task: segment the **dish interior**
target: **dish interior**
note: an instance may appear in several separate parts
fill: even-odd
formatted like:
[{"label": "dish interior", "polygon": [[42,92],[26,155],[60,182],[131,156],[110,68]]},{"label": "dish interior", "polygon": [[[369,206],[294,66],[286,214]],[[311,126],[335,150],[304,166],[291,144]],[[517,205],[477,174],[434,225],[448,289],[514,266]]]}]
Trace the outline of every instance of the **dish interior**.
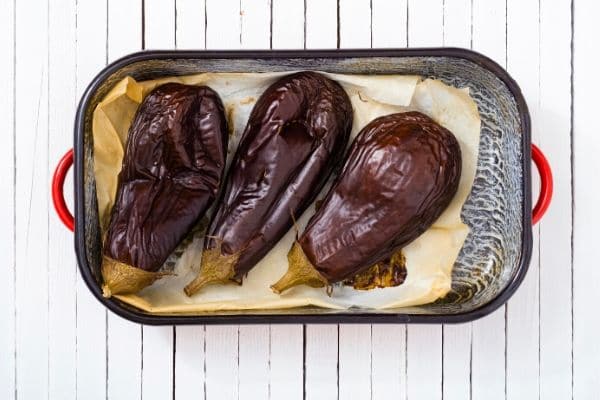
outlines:
[{"label": "dish interior", "polygon": [[[132,62],[114,71],[98,84],[82,106],[82,143],[77,143],[78,151],[83,151],[83,197],[84,225],[84,242],[84,255],[97,285],[100,281],[101,242],[99,230],[93,169],[91,120],[96,105],[115,84],[127,75],[139,80],[155,79],[163,76],[186,75],[204,72],[256,72],[314,70],[351,74],[414,74],[438,79],[456,87],[468,87],[479,108],[482,126],[477,171],[472,191],[463,209],[462,218],[469,226],[471,230],[454,266],[452,278],[452,290],[446,297],[428,305],[384,311],[349,310],[361,314],[429,314],[442,315],[468,313],[492,301],[520,275],[527,243],[524,245],[523,223],[529,223],[529,218],[524,218],[524,204],[529,204],[529,191],[524,189],[529,184],[528,171],[523,168],[523,145],[529,141],[528,121],[521,121],[526,110],[519,109],[518,101],[505,83],[491,71],[474,61],[454,56],[377,56],[321,57],[281,57],[251,58],[241,55],[237,58],[157,58]],[[293,310],[242,312],[246,314],[292,314],[297,315],[334,314],[338,311],[307,307]],[[210,316],[237,314],[233,312],[215,313],[211,311]]]}]

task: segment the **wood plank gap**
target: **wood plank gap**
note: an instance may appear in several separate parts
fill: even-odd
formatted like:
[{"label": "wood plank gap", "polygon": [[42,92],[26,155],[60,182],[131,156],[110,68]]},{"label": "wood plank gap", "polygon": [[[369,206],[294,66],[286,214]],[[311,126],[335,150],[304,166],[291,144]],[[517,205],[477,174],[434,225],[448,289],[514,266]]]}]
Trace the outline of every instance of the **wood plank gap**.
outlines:
[{"label": "wood plank gap", "polygon": [[[340,374],[340,358],[339,360],[340,352],[340,344],[339,346],[340,340],[340,326],[341,325],[337,324],[337,362],[336,366],[337,376],[336,375],[337,381],[337,400],[341,399],[340,398],[340,385],[339,387],[340,378],[339,380]],[[339,4],[339,0],[338,0],[338,4]],[[338,15],[339,17],[339,13],[338,11]],[[338,26],[339,28],[339,23]]]},{"label": "wood plank gap", "polygon": [[[541,400],[541,325],[541,263],[541,231],[540,224],[537,225],[538,241],[538,246],[537,250],[538,254],[538,329],[538,400]],[[541,110],[541,62],[542,64],[541,47],[542,40],[541,33],[542,28],[541,21],[541,0],[538,0],[538,97],[537,102],[538,110]]]},{"label": "wood plank gap", "polygon": [[145,21],[145,0],[141,0],[141,25],[142,33],[141,31],[142,46],[142,50],[146,49],[145,38],[145,30],[146,26]]},{"label": "wood plank gap", "polygon": [[[504,379],[504,396],[507,400],[508,392],[508,372],[507,374],[508,368],[508,303],[505,303],[504,308],[504,372],[505,370]],[[508,67],[508,1],[504,0],[505,4],[505,53],[504,68],[507,69]]]},{"label": "wood plank gap", "polygon": [[268,329],[268,335],[269,333],[268,342],[268,357],[267,366],[268,364],[269,377],[267,385],[267,394],[269,399],[271,399],[271,366],[272,344],[272,336],[271,338],[272,333],[271,324],[269,324]]},{"label": "wood plank gap", "polygon": [[[174,43],[176,49],[178,46],[177,27],[177,0],[174,0],[174,24]],[[174,359],[173,362],[175,361]]]},{"label": "wood plank gap", "polygon": [[504,68],[508,68],[508,17],[508,0],[504,0],[505,4],[505,57]]},{"label": "wood plank gap", "polygon": [[508,306],[507,302],[504,307],[504,373],[505,371],[504,378],[504,398],[507,399],[508,393],[508,372],[507,374],[508,368]]},{"label": "wood plank gap", "polygon": [[307,15],[307,0],[303,0],[303,16],[304,20],[303,33],[304,39],[303,44],[303,48],[306,49],[306,35]]},{"label": "wood plank gap", "polygon": [[239,346],[240,340],[240,325],[238,325],[237,328],[237,350],[236,354],[237,358],[237,384],[238,388],[237,393],[238,400],[239,400],[240,386],[240,344]]},{"label": "wood plank gap", "polygon": [[471,36],[470,41],[470,49],[473,50],[473,32],[474,28],[473,17],[474,12],[472,11],[474,10],[473,3],[474,0],[471,0],[470,4],[471,6],[471,15],[470,20],[471,24],[470,31]]},{"label": "wood plank gap", "polygon": [[[175,400],[176,373],[176,327],[172,325],[172,348],[173,346],[172,355],[172,400]],[[175,31],[176,33],[176,29],[175,27]],[[176,17],[175,20],[176,22]]]},{"label": "wood plank gap", "polygon": [[206,353],[206,325],[204,325],[203,328],[203,334],[204,332],[203,339],[203,346],[204,358],[203,362],[204,380],[203,385],[204,399],[207,400],[207,381],[206,377],[207,367],[206,358],[207,360]]},{"label": "wood plank gap", "polygon": [[574,382],[575,361],[574,352],[574,275],[574,250],[575,228],[575,186],[574,167],[575,163],[574,130],[574,115],[575,111],[574,102],[574,73],[575,75],[574,64],[575,16],[574,0],[571,0],[570,8],[571,18],[571,22],[570,61],[570,67],[571,71],[570,78],[570,147],[571,196],[571,285],[571,399],[573,400],[575,391]]},{"label": "wood plank gap", "polygon": [[[444,398],[444,363],[445,341],[445,324],[442,324],[441,329],[441,399],[443,400]],[[444,15],[444,11],[442,8],[442,15]],[[443,32],[443,43],[444,41],[444,30]]]},{"label": "wood plank gap", "polygon": [[[442,46],[446,46],[446,40],[445,21],[446,14],[445,9],[446,1],[442,0]],[[443,326],[442,324],[442,343],[443,343],[444,339],[443,330],[444,332]],[[443,380],[443,372],[442,373],[442,382]],[[443,344],[442,345],[442,351],[443,349]],[[443,354],[442,352],[442,356],[443,358]],[[442,370],[443,371],[443,367]]]},{"label": "wood plank gap", "polygon": [[[48,382],[46,396],[50,399],[50,355],[50,345],[51,341],[50,330],[51,323],[50,318],[50,270],[49,266],[50,252],[50,216],[49,197],[46,195],[46,230],[47,234],[46,261],[46,309],[48,321],[46,336],[47,347],[46,352],[46,381]],[[47,29],[46,40],[46,63],[48,71],[48,78],[46,82],[46,90],[47,94],[46,103],[46,127],[50,130],[50,0],[47,0],[46,29]],[[46,144],[46,176],[45,181],[50,182],[48,173],[50,166],[50,136],[47,132],[48,138]]]},{"label": "wood plank gap", "polygon": [[269,1],[270,5],[270,32],[269,43],[270,49],[273,49],[273,0],[271,0]]},{"label": "wood plank gap", "polygon": [[302,362],[303,370],[303,399],[306,400],[306,348],[307,344],[306,333],[306,324],[303,324],[303,328],[302,332],[303,338],[303,364]]},{"label": "wood plank gap", "polygon": [[473,327],[471,323],[470,341],[470,345],[469,366],[469,400],[473,400],[473,385],[472,381],[473,361]]},{"label": "wood plank gap", "polygon": [[140,340],[140,389],[140,400],[143,400],[143,386],[144,376],[143,372],[144,366],[144,359],[143,355],[144,347],[144,334],[143,325],[140,325],[140,331],[141,335]]},{"label": "wood plank gap", "polygon": [[17,72],[16,67],[16,43],[17,39],[16,12],[16,0],[13,0],[13,88],[13,149],[13,233],[13,304],[14,308],[13,317],[13,346],[14,352],[13,357],[14,361],[13,368],[14,366],[13,379],[15,400],[18,398],[17,381],[17,362],[18,358],[17,351],[17,305],[16,287],[17,283],[16,277],[17,273],[17,256],[16,247],[17,239],[16,220],[17,216],[16,211],[16,194],[17,176],[16,167],[17,163],[16,150],[16,76]]},{"label": "wood plank gap", "polygon": [[[370,47],[373,48],[373,2],[374,1],[370,0],[369,4],[370,8]],[[371,332],[372,330],[372,325],[371,327]],[[371,395],[372,397],[372,393],[371,391]]]},{"label": "wood plank gap", "polygon": [[407,0],[406,5],[406,46],[408,49],[409,45],[409,40],[410,36],[409,27],[410,14],[409,9],[410,0]]},{"label": "wood plank gap", "polygon": [[[340,20],[340,0],[337,0],[337,12],[336,16],[337,20],[337,42],[336,46],[339,50],[340,46],[340,37],[341,39],[340,31],[341,27]],[[338,327],[338,340],[339,338],[339,325]],[[339,397],[339,390],[338,392],[338,399]],[[338,346],[338,351],[339,349],[339,345]],[[338,382],[339,384],[339,380],[338,378]],[[339,350],[338,353],[339,355]],[[338,342],[339,343],[339,339]]]},{"label": "wood plank gap", "polygon": [[[371,323],[370,328],[370,340],[371,346],[370,344],[371,353],[369,361],[370,361],[370,384],[369,389],[370,395],[370,399],[373,400],[373,326]],[[372,28],[371,30],[371,48],[372,46]],[[372,0],[371,1],[371,11],[372,9]],[[372,19],[372,11],[371,13],[371,21]]]},{"label": "wood plank gap", "polygon": [[[77,277],[78,273],[76,273],[75,278],[75,293],[74,297],[75,305],[75,353],[76,361],[77,363],[78,355],[79,343],[77,334],[78,330],[78,292]],[[75,72],[74,76],[76,93],[77,93],[78,80],[79,74],[79,66],[77,54],[77,47],[75,50]],[[79,14],[78,0],[74,0],[76,1],[75,10],[75,35],[76,41],[78,38],[78,12]],[[79,399],[78,392],[78,370],[79,369],[75,368],[75,397]],[[17,397],[15,392],[15,394],[15,400]],[[16,258],[15,263],[16,265]]]},{"label": "wood plank gap", "polygon": [[[109,344],[108,313],[105,307],[105,311],[105,350],[105,399],[109,400]],[[106,20],[105,39],[105,65],[109,64],[108,63],[109,45],[109,0],[106,0],[106,7],[105,16]]]},{"label": "wood plank gap", "polygon": [[[109,313],[105,312],[105,350],[106,348],[105,355],[105,378],[106,376],[105,383],[105,400],[109,400],[109,344],[108,321],[108,314]],[[107,25],[108,27],[108,22]]]}]

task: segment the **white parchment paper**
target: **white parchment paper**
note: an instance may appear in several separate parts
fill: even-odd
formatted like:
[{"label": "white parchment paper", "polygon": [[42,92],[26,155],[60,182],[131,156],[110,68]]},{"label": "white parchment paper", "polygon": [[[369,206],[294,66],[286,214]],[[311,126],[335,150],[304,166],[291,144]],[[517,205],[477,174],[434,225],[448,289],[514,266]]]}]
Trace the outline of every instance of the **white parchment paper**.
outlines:
[{"label": "white parchment paper", "polygon": [[[201,254],[203,238],[198,234],[175,263],[175,276],[161,279],[136,295],[115,296],[123,301],[149,312],[169,314],[224,310],[259,309],[276,309],[312,305],[331,308],[346,308],[353,307],[382,309],[425,304],[444,296],[450,289],[452,267],[470,229],[460,219],[461,209],[472,187],[476,169],[480,130],[479,114],[467,88],[458,89],[432,79],[423,80],[417,76],[393,75],[353,75],[325,74],[340,83],[349,96],[353,106],[354,118],[351,141],[362,127],[373,119],[383,115],[410,110],[420,110],[454,133],[460,144],[463,158],[462,173],[458,191],[449,206],[432,227],[402,250],[406,258],[407,277],[404,283],[397,287],[359,291],[347,286],[336,286],[329,297],[325,290],[302,286],[296,287],[281,295],[274,294],[269,287],[287,271],[287,255],[296,234],[293,229],[250,271],[242,286],[233,284],[208,286],[190,299],[183,292],[183,287],[196,276]],[[210,86],[221,95],[233,134],[230,138],[228,164],[235,151],[251,109],[263,91],[279,77],[291,72],[278,73],[210,73],[140,82],[127,78],[118,83],[96,108],[93,118],[94,156],[99,213],[102,229],[106,229],[117,188],[117,176],[120,170],[129,126],[142,99],[156,86],[168,82]],[[302,231],[315,209],[311,205],[297,222]],[[324,196],[326,187],[318,198]]]}]

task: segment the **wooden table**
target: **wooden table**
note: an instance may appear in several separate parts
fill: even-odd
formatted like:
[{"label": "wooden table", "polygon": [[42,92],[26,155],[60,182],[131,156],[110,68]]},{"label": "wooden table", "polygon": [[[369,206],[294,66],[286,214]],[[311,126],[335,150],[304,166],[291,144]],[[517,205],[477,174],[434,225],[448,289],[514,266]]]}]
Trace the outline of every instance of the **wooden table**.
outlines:
[{"label": "wooden table", "polygon": [[[3,192],[0,202],[0,399],[43,399],[285,399],[443,399],[598,399],[600,355],[600,277],[598,236],[600,195],[598,158],[600,154],[598,56],[600,2],[592,1],[550,0],[354,0],[58,0],[33,2],[4,0],[0,6],[0,186]],[[334,325],[151,327],[134,325],[106,311],[90,294],[77,273],[72,236],[54,215],[48,185],[56,162],[72,144],[74,110],[81,93],[101,67],[121,56],[142,49],[333,48],[456,46],[477,49],[505,66],[522,87],[532,112],[534,141],[542,147],[553,166],[556,189],[552,208],[535,229],[534,255],[526,281],[507,305],[484,319],[458,326]]]}]

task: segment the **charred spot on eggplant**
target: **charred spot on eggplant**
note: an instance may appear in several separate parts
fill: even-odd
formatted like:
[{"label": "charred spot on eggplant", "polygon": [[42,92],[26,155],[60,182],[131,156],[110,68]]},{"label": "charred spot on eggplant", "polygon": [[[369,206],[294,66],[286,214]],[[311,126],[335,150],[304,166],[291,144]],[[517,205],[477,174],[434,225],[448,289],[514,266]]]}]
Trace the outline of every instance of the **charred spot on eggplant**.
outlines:
[{"label": "charred spot on eggplant", "polygon": [[343,281],[343,285],[351,286],[355,289],[360,290],[368,290],[376,288],[383,288],[399,286],[405,281],[407,275],[406,260],[401,250],[398,250],[390,257]]},{"label": "charred spot on eggplant", "polygon": [[340,85],[320,74],[312,72],[301,72],[284,77],[273,84],[260,96],[253,108],[231,166],[220,204],[213,217],[207,234],[198,277],[185,288],[186,295],[191,296],[207,284],[236,282],[241,283],[243,277],[280,239],[292,226],[293,218],[299,216],[312,202],[343,155],[351,131],[353,114],[350,100]]},{"label": "charred spot on eggplant", "polygon": [[409,112],[389,115],[375,119],[363,128],[353,143],[341,173],[336,179],[319,210],[312,217],[303,233],[293,245],[288,257],[289,271],[271,288],[278,293],[300,284],[321,287],[348,279],[391,256],[399,249],[413,241],[432,225],[450,203],[458,188],[462,166],[460,146],[454,135],[425,115],[418,112]]},{"label": "charred spot on eggplant", "polygon": [[205,86],[192,86],[175,83],[168,83],[153,90],[142,102],[130,127],[121,171],[119,175],[116,197],[104,243],[102,271],[104,296],[135,293],[169,273],[159,271],[164,262],[182,240],[200,219],[217,195],[225,165],[228,137],[226,120],[222,103],[217,93]]}]

